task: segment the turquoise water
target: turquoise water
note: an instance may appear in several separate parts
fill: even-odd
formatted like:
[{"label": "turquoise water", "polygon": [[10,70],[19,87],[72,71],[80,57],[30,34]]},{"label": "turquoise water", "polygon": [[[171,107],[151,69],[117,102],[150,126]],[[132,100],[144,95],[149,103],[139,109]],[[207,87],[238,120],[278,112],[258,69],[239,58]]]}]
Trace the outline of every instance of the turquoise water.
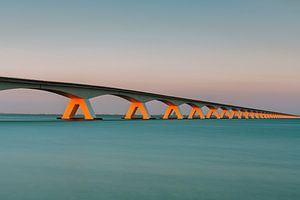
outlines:
[{"label": "turquoise water", "polygon": [[143,121],[139,120],[125,121],[110,117],[102,121],[87,121],[67,122],[56,120],[54,116],[0,116],[0,200],[55,200],[59,199],[78,200],[94,200],[98,199],[113,200],[125,199],[136,200],[153,199],[157,200],[222,199],[232,200],[237,199],[273,199],[300,199],[300,120],[295,119],[237,120],[172,120],[168,121],[158,120]]}]

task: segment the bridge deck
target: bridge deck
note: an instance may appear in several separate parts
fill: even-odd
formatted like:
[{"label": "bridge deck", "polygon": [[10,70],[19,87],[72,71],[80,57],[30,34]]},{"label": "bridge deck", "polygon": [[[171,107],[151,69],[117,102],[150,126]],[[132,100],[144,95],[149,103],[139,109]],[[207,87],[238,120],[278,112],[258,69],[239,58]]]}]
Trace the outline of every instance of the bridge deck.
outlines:
[{"label": "bridge deck", "polygon": [[[141,98],[145,102],[152,100],[158,100],[177,103],[178,105],[186,103],[187,104],[193,104],[210,107],[229,109],[246,110],[244,111],[260,112],[278,114],[283,115],[287,115],[289,114],[271,111],[240,106],[213,102],[193,99],[173,96],[159,94],[118,88],[90,85],[84,84],[70,83],[49,81],[37,80],[26,79],[5,77],[0,77],[0,90],[8,89],[21,88],[38,89],[43,90],[50,91],[67,96],[77,96],[88,99],[97,96],[108,94],[118,95],[127,98],[134,98],[132,99]],[[77,95],[77,91],[81,91],[80,95]]]}]

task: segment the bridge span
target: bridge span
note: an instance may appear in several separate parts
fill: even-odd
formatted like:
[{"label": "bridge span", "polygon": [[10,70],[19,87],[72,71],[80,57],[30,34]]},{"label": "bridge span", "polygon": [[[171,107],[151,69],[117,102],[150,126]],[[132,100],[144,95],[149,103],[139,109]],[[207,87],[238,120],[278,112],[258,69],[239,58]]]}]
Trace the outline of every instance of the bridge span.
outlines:
[{"label": "bridge span", "polygon": [[[163,116],[163,119],[169,119],[173,113],[177,119],[183,119],[183,116],[180,110],[179,105],[186,104],[192,107],[187,119],[194,119],[198,113],[200,119],[206,119],[213,118],[222,119],[227,118],[231,119],[236,118],[240,119],[245,118],[256,118],[260,119],[271,118],[299,118],[299,116],[283,113],[258,109],[226,104],[191,99],[158,94],[138,91],[116,88],[81,84],[58,82],[35,80],[4,77],[0,77],[0,90],[19,89],[33,89],[46,91],[64,96],[70,99],[65,111],[62,116],[62,120],[73,120],[79,108],[81,108],[85,120],[92,120],[97,118],[90,103],[89,99],[95,97],[103,95],[112,95],[120,97],[129,101],[131,104],[127,112],[124,117],[126,119],[133,119],[138,109],[139,110],[143,119],[147,120],[151,117],[146,107],[145,103],[154,100],[160,101],[166,104],[167,108]],[[208,107],[208,113],[203,113],[203,107]]]}]

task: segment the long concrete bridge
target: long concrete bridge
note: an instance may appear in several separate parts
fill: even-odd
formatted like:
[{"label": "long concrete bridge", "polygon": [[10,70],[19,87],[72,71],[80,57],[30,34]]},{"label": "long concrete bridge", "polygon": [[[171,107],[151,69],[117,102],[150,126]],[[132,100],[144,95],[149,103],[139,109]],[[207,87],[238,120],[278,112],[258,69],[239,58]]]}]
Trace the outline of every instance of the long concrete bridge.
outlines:
[{"label": "long concrete bridge", "polygon": [[[188,119],[194,119],[197,113],[200,119],[206,119],[213,118],[222,119],[227,118],[231,119],[236,118],[240,119],[245,118],[256,118],[260,119],[271,118],[298,118],[299,116],[283,113],[252,108],[238,106],[191,99],[144,92],[124,89],[108,87],[90,85],[70,83],[57,82],[34,80],[4,77],[0,77],[0,90],[17,89],[33,89],[46,91],[64,96],[70,99],[65,111],[62,116],[62,120],[73,120],[79,107],[81,108],[85,120],[92,120],[97,118],[88,99],[103,95],[112,95],[120,97],[129,101],[131,104],[124,118],[127,119],[133,119],[137,110],[139,109],[142,117],[145,120],[150,119],[149,113],[144,103],[154,100],[160,101],[166,104],[167,108],[163,116],[163,119],[170,119],[171,115],[175,113],[176,119],[183,119],[183,116],[180,110],[179,106],[183,104],[188,104],[191,108]],[[203,113],[203,107],[208,107],[208,113]]]}]

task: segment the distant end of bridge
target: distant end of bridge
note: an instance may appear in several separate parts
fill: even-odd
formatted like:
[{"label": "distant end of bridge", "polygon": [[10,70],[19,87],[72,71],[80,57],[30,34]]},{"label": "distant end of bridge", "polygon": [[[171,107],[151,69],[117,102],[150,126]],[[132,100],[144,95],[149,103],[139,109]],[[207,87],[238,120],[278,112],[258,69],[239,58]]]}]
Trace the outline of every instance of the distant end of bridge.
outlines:
[{"label": "distant end of bridge", "polygon": [[[190,119],[195,119],[196,117],[200,119],[208,119],[212,118],[221,119],[231,119],[235,118],[240,119],[250,119],[291,118],[300,118],[300,116],[290,114],[252,108],[226,104],[205,101],[179,97],[165,95],[117,88],[71,83],[35,80],[4,77],[0,77],[0,90],[19,89],[33,89],[46,91],[64,96],[70,99],[65,111],[60,119],[67,120],[73,120],[79,108],[81,108],[84,116],[84,120],[92,120],[97,119],[89,100],[91,98],[104,95],[111,95],[120,97],[130,102],[131,104],[124,118],[129,120],[134,119],[138,109],[141,113],[142,119],[146,120],[151,118],[146,106],[145,103],[154,100],[160,101],[166,104],[167,108],[163,116],[165,120],[170,119],[172,115],[177,119],[183,119],[183,116],[180,110],[179,105],[186,104],[192,108],[187,118]],[[203,113],[203,107],[208,107],[208,113]]]}]

